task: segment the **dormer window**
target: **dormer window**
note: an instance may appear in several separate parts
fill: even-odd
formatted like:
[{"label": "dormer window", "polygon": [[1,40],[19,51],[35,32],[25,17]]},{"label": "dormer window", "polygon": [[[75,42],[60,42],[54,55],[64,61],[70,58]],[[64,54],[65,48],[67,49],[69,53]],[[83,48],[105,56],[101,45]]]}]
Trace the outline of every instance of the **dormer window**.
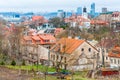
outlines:
[{"label": "dormer window", "polygon": [[49,42],[49,40],[44,40],[44,42]]}]

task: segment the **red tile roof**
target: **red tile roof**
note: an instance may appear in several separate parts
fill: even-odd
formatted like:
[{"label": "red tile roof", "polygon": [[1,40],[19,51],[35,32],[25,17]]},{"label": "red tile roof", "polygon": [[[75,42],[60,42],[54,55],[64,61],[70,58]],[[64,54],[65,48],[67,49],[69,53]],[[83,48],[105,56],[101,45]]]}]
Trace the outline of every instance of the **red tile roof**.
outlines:
[{"label": "red tile roof", "polygon": [[90,22],[90,19],[87,19],[82,16],[72,16],[68,18],[65,18],[65,22],[80,22],[78,23],[85,22]]},{"label": "red tile roof", "polygon": [[25,42],[31,40],[32,40],[32,42],[28,44],[34,44],[38,43],[38,39],[40,41],[39,44],[55,44],[56,42],[56,38],[53,36],[49,34],[39,34],[41,35],[36,35],[28,36],[24,36],[23,39]]},{"label": "red tile roof", "polygon": [[[56,45],[53,46],[53,47],[50,49],[54,51],[58,51],[60,49],[60,52],[64,53],[64,52],[69,54],[71,54],[74,50],[77,49],[81,44],[85,42],[85,40],[69,39],[69,38],[63,38],[61,39],[57,42]],[[60,48],[61,48],[61,49]]]},{"label": "red tile roof", "polygon": [[40,20],[45,18],[42,16],[32,16],[32,20],[35,21]]},{"label": "red tile roof", "polygon": [[89,23],[94,24],[103,25],[107,25],[108,23],[108,22],[100,20],[91,20],[91,22]]},{"label": "red tile roof", "polygon": [[38,37],[40,36],[34,35],[36,36],[32,36],[32,39],[37,40],[42,40]]},{"label": "red tile roof", "polygon": [[120,58],[120,47],[119,46],[115,46],[108,54],[109,58],[110,57]]},{"label": "red tile roof", "polygon": [[48,40],[53,39],[51,40],[56,40],[55,37],[49,34],[40,34],[39,37],[44,40]]}]

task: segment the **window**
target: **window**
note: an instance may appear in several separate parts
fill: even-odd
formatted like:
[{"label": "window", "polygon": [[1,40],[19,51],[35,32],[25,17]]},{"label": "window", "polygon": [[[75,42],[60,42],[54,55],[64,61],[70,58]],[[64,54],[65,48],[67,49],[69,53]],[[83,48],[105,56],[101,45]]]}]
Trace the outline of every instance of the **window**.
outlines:
[{"label": "window", "polygon": [[49,40],[44,40],[44,42],[49,42]]},{"label": "window", "polygon": [[53,60],[55,60],[55,55],[53,55]]},{"label": "window", "polygon": [[105,52],[103,48],[102,50],[103,54]]},{"label": "window", "polygon": [[89,48],[88,51],[91,52],[91,48]]},{"label": "window", "polygon": [[106,57],[106,60],[108,60],[108,57]]},{"label": "window", "polygon": [[116,64],[116,59],[114,59],[114,64]]},{"label": "window", "polygon": [[84,48],[82,48],[81,51],[84,51]]},{"label": "window", "polygon": [[57,54],[57,59],[59,59],[59,56]]},{"label": "window", "polygon": [[61,61],[63,58],[63,56],[61,56]]},{"label": "window", "polygon": [[111,63],[113,63],[113,59],[110,59]]},{"label": "window", "polygon": [[51,60],[53,57],[53,55],[51,55]]},{"label": "window", "polygon": [[120,61],[118,59],[118,64],[120,64]]},{"label": "window", "polygon": [[64,59],[66,64],[66,57]]}]

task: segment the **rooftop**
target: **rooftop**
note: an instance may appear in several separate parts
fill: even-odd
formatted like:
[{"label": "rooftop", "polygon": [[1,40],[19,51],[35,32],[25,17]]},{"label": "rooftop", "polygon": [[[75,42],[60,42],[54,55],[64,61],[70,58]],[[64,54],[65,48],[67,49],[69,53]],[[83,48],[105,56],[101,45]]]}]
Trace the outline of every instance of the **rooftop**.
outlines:
[{"label": "rooftop", "polygon": [[55,45],[50,49],[54,51],[59,51],[59,49],[61,53],[65,53],[63,52],[70,54],[76,49],[84,42],[85,42],[85,40],[71,39],[67,38],[63,38],[59,40],[56,44],[57,45]]}]

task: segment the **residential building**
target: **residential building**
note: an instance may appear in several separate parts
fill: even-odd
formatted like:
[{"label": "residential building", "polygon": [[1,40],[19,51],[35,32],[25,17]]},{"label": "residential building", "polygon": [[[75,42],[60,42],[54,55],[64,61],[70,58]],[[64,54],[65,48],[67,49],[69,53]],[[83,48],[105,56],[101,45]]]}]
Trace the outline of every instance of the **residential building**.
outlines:
[{"label": "residential building", "polygon": [[98,62],[100,65],[109,66],[110,62],[109,55],[108,57],[109,53],[113,47],[114,45],[118,43],[118,40],[117,39],[105,38],[104,38],[102,39],[101,40],[98,44],[97,43],[95,47],[98,49],[99,53],[99,62]]},{"label": "residential building", "polygon": [[116,11],[117,12],[113,12],[112,15],[111,22],[112,20],[111,24],[111,28],[112,26],[115,32],[116,32],[120,31],[120,12]]},{"label": "residential building", "polygon": [[79,16],[74,15],[68,18],[65,18],[65,22],[68,23],[70,23],[70,27],[76,27],[76,26],[82,29],[83,28],[89,29],[90,27],[90,19],[86,18],[84,18],[84,17],[79,15]]},{"label": "residential building", "polygon": [[111,68],[119,67],[118,68],[120,67],[120,46],[114,46],[108,54],[109,60],[110,60],[110,64]]},{"label": "residential building", "polygon": [[109,25],[110,24],[106,21],[100,20],[91,20],[90,25],[91,23],[91,28],[94,32],[94,29],[96,31],[100,29],[98,28],[104,27],[108,27]]},{"label": "residential building", "polygon": [[75,39],[67,38],[63,38],[61,39],[52,47],[50,51],[50,55],[51,65],[54,66],[58,66],[57,62],[58,63],[60,64],[60,68],[72,70],[79,71],[86,69],[86,70],[90,70],[96,68],[97,64],[97,58],[98,50],[89,43],[87,41],[83,40]]},{"label": "residential building", "polygon": [[112,15],[113,12],[108,12],[106,13],[102,13],[98,16],[94,19],[105,21],[106,21],[110,23],[111,23]]},{"label": "residential building", "polygon": [[30,44],[23,44],[21,48],[22,57],[25,61],[26,64],[43,64],[43,65],[47,64],[48,59],[49,49],[46,48],[40,45]]},{"label": "residential building", "polygon": [[38,35],[28,36],[24,36],[23,39],[23,44],[34,44],[41,45],[47,48],[48,48],[52,47],[50,46],[56,43],[56,38],[53,36],[49,34],[40,34]]},{"label": "residential building", "polygon": [[42,16],[32,16],[32,22],[33,24],[34,22],[35,26],[39,26],[43,24],[49,22]]}]

